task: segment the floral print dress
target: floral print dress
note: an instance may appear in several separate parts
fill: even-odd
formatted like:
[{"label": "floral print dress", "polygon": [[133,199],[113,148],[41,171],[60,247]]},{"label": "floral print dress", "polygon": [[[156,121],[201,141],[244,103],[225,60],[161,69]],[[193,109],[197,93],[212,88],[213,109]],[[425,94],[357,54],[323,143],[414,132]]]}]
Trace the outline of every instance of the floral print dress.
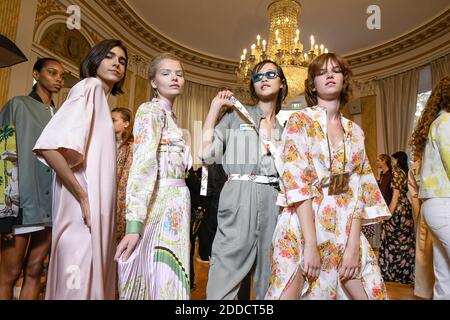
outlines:
[{"label": "floral print dress", "polygon": [[407,196],[408,189],[407,184],[407,175],[400,169],[394,168],[393,173],[392,188],[399,191],[399,197],[397,206],[390,219],[382,223],[379,263],[384,280],[387,281],[400,282],[406,284],[414,283],[415,247],[415,238],[414,223],[412,213],[412,207]]},{"label": "floral print dress", "polygon": [[129,172],[132,163],[133,155],[133,140],[129,140],[119,147],[117,155],[116,168],[117,193],[116,206],[116,236],[117,242],[118,244],[125,235],[126,223],[125,217],[126,211],[126,191]]},{"label": "floral print dress", "polygon": [[133,135],[134,133],[133,161],[129,174],[126,195],[126,209],[127,233],[141,233],[141,239],[128,260],[119,259],[118,268],[119,283],[118,284],[120,300],[190,300],[189,266],[189,252],[190,240],[189,236],[190,218],[190,195],[185,183],[187,171],[192,165],[192,159],[181,129],[177,127],[171,107],[165,100],[154,99],[140,106],[136,114]]},{"label": "floral print dress", "polygon": [[[321,271],[318,279],[310,284],[306,279],[304,289],[299,295],[303,299],[348,299],[339,280],[338,269],[349,235],[353,219],[360,219],[363,225],[377,222],[391,216],[384,201],[372,172],[364,147],[364,134],[356,124],[341,116],[344,132],[344,140],[338,148],[331,151],[333,173],[350,172],[350,187],[347,192],[336,196],[328,195],[327,181],[329,176],[329,164],[330,156],[327,140],[326,108],[318,106],[294,113],[289,120],[283,135],[277,167],[282,177],[280,194],[278,198],[278,204],[284,207],[278,219],[277,226],[273,237],[272,270],[269,289],[265,299],[279,299],[290,281],[303,263],[304,257],[304,240],[300,223],[293,204],[312,198],[318,247],[321,260]],[[387,299],[386,289],[377,263],[377,259],[367,240],[361,233],[360,243],[359,276],[369,299]]]}]

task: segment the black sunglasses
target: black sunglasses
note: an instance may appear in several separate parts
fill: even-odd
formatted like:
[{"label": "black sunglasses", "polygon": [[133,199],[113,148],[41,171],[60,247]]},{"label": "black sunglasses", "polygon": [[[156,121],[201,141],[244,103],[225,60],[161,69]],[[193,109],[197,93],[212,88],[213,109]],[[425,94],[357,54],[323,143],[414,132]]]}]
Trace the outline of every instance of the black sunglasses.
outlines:
[{"label": "black sunglasses", "polygon": [[268,79],[274,79],[279,76],[278,72],[273,70],[270,70],[264,73],[255,73],[252,75],[252,79],[254,83],[256,83],[260,81],[265,77]]}]

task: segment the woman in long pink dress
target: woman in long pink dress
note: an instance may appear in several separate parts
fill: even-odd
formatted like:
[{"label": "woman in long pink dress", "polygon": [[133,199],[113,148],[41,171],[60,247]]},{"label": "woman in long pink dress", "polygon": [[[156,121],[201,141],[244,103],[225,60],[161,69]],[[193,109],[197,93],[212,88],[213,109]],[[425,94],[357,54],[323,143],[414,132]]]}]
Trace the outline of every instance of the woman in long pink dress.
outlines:
[{"label": "woman in long pink dress", "polygon": [[72,88],[66,101],[46,127],[34,147],[34,151],[41,161],[55,170],[56,176],[53,198],[53,226],[51,256],[48,275],[46,300],[84,299],[115,299],[115,279],[116,273],[114,260],[115,238],[115,195],[116,191],[115,174],[116,155],[114,130],[107,98],[109,94],[121,94],[127,65],[127,51],[120,40],[104,40],[93,47],[81,64],[80,73],[82,80]]}]

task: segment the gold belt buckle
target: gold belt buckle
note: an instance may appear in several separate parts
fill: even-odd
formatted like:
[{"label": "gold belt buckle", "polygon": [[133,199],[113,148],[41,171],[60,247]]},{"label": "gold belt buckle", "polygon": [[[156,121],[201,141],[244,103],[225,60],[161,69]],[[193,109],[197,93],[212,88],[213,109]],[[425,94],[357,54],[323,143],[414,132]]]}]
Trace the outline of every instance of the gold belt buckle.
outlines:
[{"label": "gold belt buckle", "polygon": [[349,187],[350,173],[346,172],[348,173],[337,174],[331,175],[329,181],[328,195],[340,195],[348,192],[349,191]]}]

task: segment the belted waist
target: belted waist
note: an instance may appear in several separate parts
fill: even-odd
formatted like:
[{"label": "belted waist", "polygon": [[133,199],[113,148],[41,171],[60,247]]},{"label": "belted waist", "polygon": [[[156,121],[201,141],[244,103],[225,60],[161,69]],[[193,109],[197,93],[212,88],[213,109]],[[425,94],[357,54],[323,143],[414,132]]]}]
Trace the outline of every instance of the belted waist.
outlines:
[{"label": "belted waist", "polygon": [[278,177],[270,176],[257,175],[241,174],[230,174],[228,177],[228,181],[250,181],[256,183],[263,184],[274,185],[278,186],[279,182],[279,178]]},{"label": "belted waist", "polygon": [[185,187],[186,185],[185,179],[162,179],[158,180],[159,187]]},{"label": "belted waist", "polygon": [[158,152],[177,152],[181,153],[184,152],[184,148],[182,146],[172,145],[159,145],[157,151]]}]

